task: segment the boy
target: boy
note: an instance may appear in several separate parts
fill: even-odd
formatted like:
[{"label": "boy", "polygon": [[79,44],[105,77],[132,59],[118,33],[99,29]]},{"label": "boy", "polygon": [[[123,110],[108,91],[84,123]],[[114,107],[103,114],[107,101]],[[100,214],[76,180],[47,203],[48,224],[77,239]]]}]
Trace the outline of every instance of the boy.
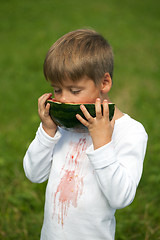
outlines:
[{"label": "boy", "polygon": [[[68,131],[56,126],[49,116],[49,112],[50,104],[45,105],[46,100],[52,96],[52,94],[45,94],[38,99],[38,110],[41,122],[35,138],[29,147],[24,158],[24,168],[26,176],[33,182],[41,183],[48,179],[46,194],[44,221],[41,233],[41,240],[113,240],[115,233],[115,211],[128,205],[133,201],[139,181],[141,177],[147,142],[147,135],[142,125],[125,114],[124,114],[115,106],[115,112],[112,122],[109,121],[108,105],[110,101],[108,95],[112,85],[113,65],[113,55],[112,50],[108,42],[100,35],[94,31],[85,29],[81,29],[66,34],[53,44],[46,57],[44,64],[44,74],[47,80],[49,80],[54,90],[54,96],[56,100],[62,102],[81,103],[81,109],[86,119],[77,114],[76,116],[79,121],[88,128],[88,132],[80,133],[76,131]],[[86,102],[95,103],[96,117],[93,118],[82,104]],[[101,102],[103,102],[103,115],[101,111]]]}]

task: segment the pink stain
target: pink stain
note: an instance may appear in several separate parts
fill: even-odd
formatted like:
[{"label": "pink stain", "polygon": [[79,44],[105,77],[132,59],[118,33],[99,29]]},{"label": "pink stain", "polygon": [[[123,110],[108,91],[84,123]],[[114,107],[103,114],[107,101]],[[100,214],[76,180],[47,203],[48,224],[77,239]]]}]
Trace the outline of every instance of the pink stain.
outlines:
[{"label": "pink stain", "polygon": [[59,185],[58,186],[56,194],[55,192],[55,196],[54,200],[56,200],[56,198],[59,192],[59,199],[58,197],[59,203],[59,209],[60,209],[58,218],[58,222],[60,222],[61,220],[62,227],[64,222],[64,217],[67,216],[68,210],[68,209],[70,206],[71,205],[75,207],[77,207],[77,201],[78,197],[82,194],[83,184],[83,179],[78,177],[79,176],[75,174],[75,171],[70,171],[66,170],[66,172],[63,177],[62,177]]},{"label": "pink stain", "polygon": [[74,158],[74,161],[75,167],[79,167],[78,163],[78,159],[82,157],[84,154],[87,147],[86,146],[86,139],[84,138],[85,139],[80,139],[78,143],[74,145],[74,146],[70,154],[70,159],[72,159],[72,163]]},{"label": "pink stain", "polygon": [[64,174],[61,178],[60,182],[54,195],[54,211],[53,215],[54,215],[56,207],[56,199],[58,199],[58,223],[62,222],[61,223],[63,228],[64,220],[64,218],[67,216],[69,208],[71,205],[76,208],[78,203],[77,204],[78,200],[79,199],[83,192],[83,177],[82,173],[80,174],[82,164],[81,166],[78,161],[82,161],[85,153],[86,147],[86,139],[80,139],[78,143],[76,144],[71,143],[71,147],[68,153],[67,153],[65,165],[63,166],[61,171],[61,175]]}]

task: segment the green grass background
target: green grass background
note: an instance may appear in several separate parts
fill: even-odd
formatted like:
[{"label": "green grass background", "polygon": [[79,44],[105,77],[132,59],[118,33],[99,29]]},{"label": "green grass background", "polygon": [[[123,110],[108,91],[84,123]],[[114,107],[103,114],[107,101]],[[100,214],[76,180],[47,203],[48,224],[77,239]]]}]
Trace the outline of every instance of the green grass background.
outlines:
[{"label": "green grass background", "polygon": [[114,83],[110,97],[119,107],[122,111],[128,113],[134,118],[143,123],[149,136],[148,147],[144,165],[144,172],[134,202],[124,209],[117,211],[116,215],[117,221],[116,240],[160,240],[160,122],[160,21],[160,0],[133,0],[86,0],[37,0],[0,0],[0,7],[0,239],[14,240],[35,240],[39,239],[43,216],[44,195],[46,183],[42,184],[32,184],[25,178],[22,164],[23,156],[34,136],[40,121],[37,112],[37,99],[41,95],[52,90],[44,78],[42,68],[45,55],[52,43],[62,35],[77,28],[90,27],[103,34],[110,42],[114,50],[115,58]]}]

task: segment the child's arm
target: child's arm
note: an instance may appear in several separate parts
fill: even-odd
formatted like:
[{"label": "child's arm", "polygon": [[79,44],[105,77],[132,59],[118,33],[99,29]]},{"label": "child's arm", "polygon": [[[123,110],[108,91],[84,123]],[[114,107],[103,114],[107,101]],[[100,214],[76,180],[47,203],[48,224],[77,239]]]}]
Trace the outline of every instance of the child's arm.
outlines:
[{"label": "child's arm", "polygon": [[142,127],[137,126],[132,132],[130,131],[125,135],[119,136],[118,142],[113,141],[94,151],[90,149],[87,150],[87,154],[92,164],[96,174],[99,185],[106,198],[111,206],[116,209],[122,208],[130,204],[133,200],[135,196],[136,190],[140,180],[142,173],[144,156],[145,156],[147,141],[147,135],[145,131]]},{"label": "child's arm", "polygon": [[24,170],[27,177],[30,181],[39,183],[44,181],[48,179],[49,174],[52,163],[52,159],[53,151],[55,145],[60,138],[61,135],[59,131],[57,131],[56,136],[55,134],[54,138],[50,137],[44,130],[41,123],[36,134],[35,138],[30,145],[25,155],[23,162]]},{"label": "child's arm", "polygon": [[41,124],[38,130],[35,138],[29,147],[24,158],[24,169],[27,177],[33,182],[41,182],[45,181],[48,177],[50,171],[52,159],[53,149],[55,144],[56,144],[60,137],[60,133],[58,131],[56,134],[57,128],[56,124],[52,121],[52,120],[49,115],[49,112],[50,104],[45,105],[46,100],[50,97],[51,97],[52,94],[43,94],[38,100],[38,112],[41,120]]},{"label": "child's arm", "polygon": [[131,203],[134,198],[136,191],[136,189],[141,177],[147,141],[147,135],[142,125],[137,124],[137,126],[133,129],[128,129],[127,134],[126,133],[120,137],[118,143],[112,142],[112,134],[114,126],[114,122],[109,122],[109,116],[108,103],[104,100],[103,105],[104,112],[102,116],[100,105],[100,100],[98,99],[95,104],[96,112],[96,118],[91,117],[83,105],[80,107],[83,113],[87,120],[83,119],[80,115],[77,115],[77,119],[89,129],[90,134],[92,138],[94,151],[88,151],[87,154],[95,170],[97,177],[98,182],[102,191],[113,208],[122,208],[126,206]]}]

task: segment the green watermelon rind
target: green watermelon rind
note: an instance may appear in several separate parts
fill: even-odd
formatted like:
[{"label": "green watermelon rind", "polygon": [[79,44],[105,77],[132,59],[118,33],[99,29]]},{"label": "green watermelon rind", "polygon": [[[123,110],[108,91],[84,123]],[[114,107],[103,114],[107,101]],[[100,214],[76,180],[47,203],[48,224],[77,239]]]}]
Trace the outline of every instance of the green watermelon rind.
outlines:
[{"label": "green watermelon rind", "polygon": [[[82,104],[63,103],[58,102],[50,100],[46,100],[48,101],[46,102],[50,104],[50,108],[49,113],[52,119],[57,125],[67,128],[75,128],[84,127],[84,125],[76,118],[76,114],[78,114],[82,116],[85,120],[85,118],[80,108],[80,105]],[[90,103],[84,104],[83,102],[83,104],[86,108],[92,117],[94,117],[96,116],[95,111],[95,104],[88,104]],[[110,121],[112,120],[114,113],[115,108],[115,104],[113,103],[109,103],[109,117]],[[102,107],[102,113],[103,111],[103,105],[101,105]]]}]

